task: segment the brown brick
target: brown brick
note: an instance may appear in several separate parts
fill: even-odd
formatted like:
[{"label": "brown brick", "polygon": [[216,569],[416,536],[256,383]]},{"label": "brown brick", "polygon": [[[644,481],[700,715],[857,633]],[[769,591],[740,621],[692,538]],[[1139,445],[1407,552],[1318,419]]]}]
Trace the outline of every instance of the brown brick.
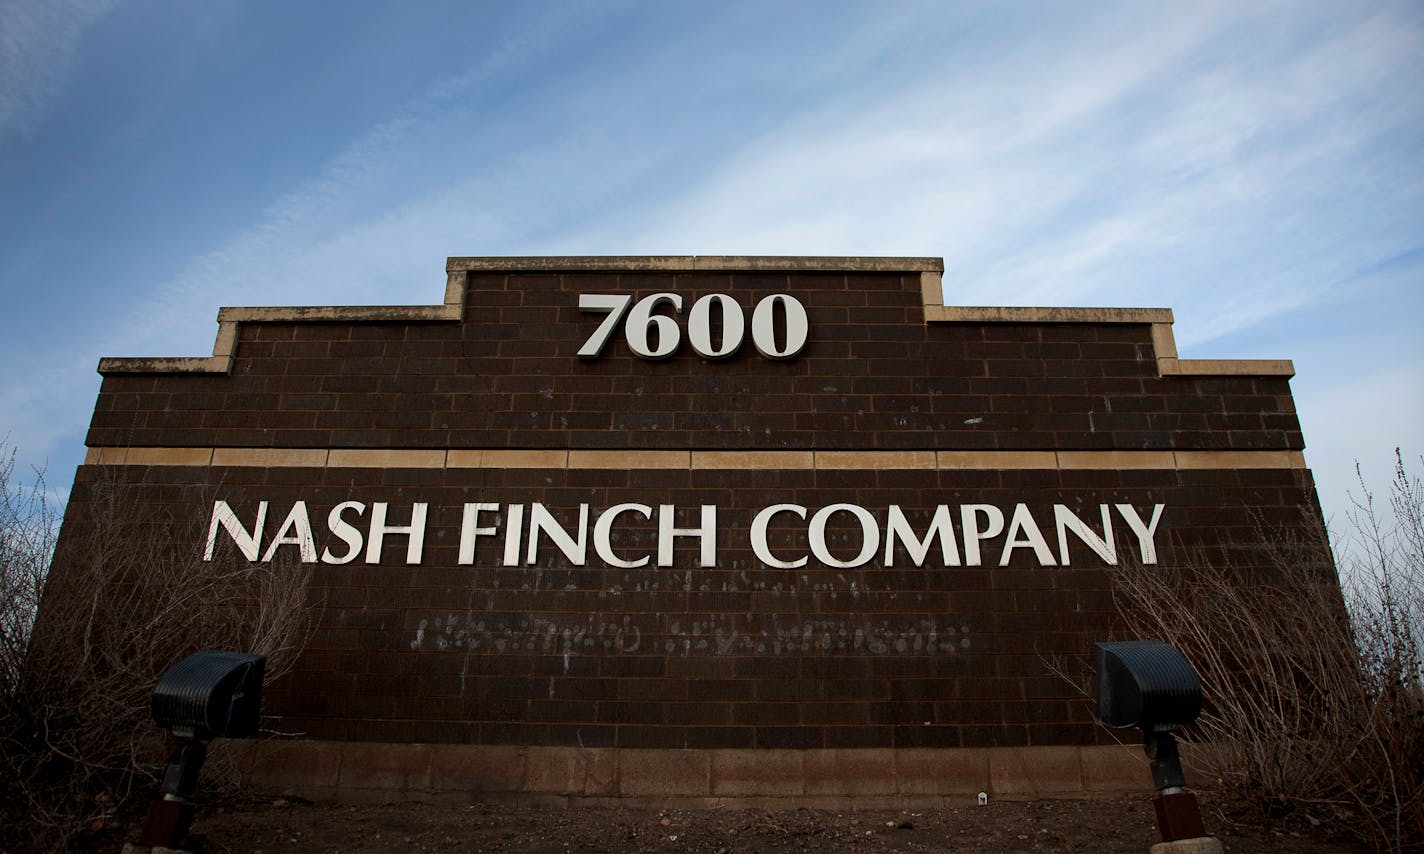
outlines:
[{"label": "brown brick", "polygon": [[687,732],[687,748],[718,750],[723,749],[744,749],[753,747],[756,742],[756,729],[752,727],[709,726],[693,728]]},{"label": "brown brick", "polygon": [[[95,483],[115,478],[179,520],[171,529],[200,544],[212,500],[223,498],[250,520],[257,500],[271,501],[265,542],[294,500],[305,500],[323,547],[325,513],[342,500],[389,501],[397,525],[417,498],[432,506],[423,565],[404,567],[397,536],[382,565],[320,566],[312,585],[326,612],[292,677],[268,696],[284,727],[365,745],[336,771],[313,759],[314,791],[341,785],[362,796],[421,791],[420,754],[379,748],[380,742],[431,742],[429,785],[456,791],[515,791],[527,783],[545,793],[618,793],[621,750],[833,751],[830,757],[896,749],[897,796],[988,785],[987,750],[1010,748],[995,785],[1051,794],[1074,784],[1057,750],[1094,747],[1101,738],[1082,706],[1042,673],[1041,655],[1079,653],[1117,619],[1108,575],[1076,547],[1073,566],[1042,570],[1026,549],[1001,569],[992,543],[983,568],[880,566],[773,571],[758,567],[745,535],[752,514],[771,503],[901,505],[923,526],[934,504],[1028,502],[1042,524],[1055,504],[1141,502],[1168,505],[1158,542],[1167,561],[1191,551],[1258,577],[1245,507],[1283,524],[1316,506],[1284,365],[1251,377],[1246,365],[1180,360],[1166,312],[926,308],[924,272],[660,269],[640,271],[454,271],[452,300],[464,299],[462,320],[361,320],[332,308],[318,324],[260,312],[228,316],[219,341],[237,340],[230,373],[106,375],[69,511],[81,519]],[[546,544],[538,567],[498,567],[499,537],[484,540],[475,566],[456,566],[461,502],[543,503],[565,521],[586,501],[594,512],[620,502],[678,505],[680,526],[699,502],[719,506],[719,568],[691,567],[692,547],[680,542],[674,568],[571,567]],[[799,359],[771,363],[746,346],[734,359],[706,363],[687,348],[655,364],[632,357],[619,334],[596,362],[572,355],[598,319],[577,309],[578,293],[732,292],[747,311],[764,295],[792,290],[808,305],[813,339]],[[1081,753],[1078,787],[1108,790],[1140,760]],[[615,546],[629,556],[653,551],[657,525],[622,525]],[[774,549],[804,553],[804,524],[773,531]],[[840,514],[830,533],[843,538],[849,519]]]}]

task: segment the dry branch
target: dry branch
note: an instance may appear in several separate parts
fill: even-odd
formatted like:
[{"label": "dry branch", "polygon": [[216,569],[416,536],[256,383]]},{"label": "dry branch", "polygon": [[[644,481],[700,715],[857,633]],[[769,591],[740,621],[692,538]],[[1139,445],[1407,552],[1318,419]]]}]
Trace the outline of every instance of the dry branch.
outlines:
[{"label": "dry branch", "polygon": [[1351,542],[1338,561],[1348,582],[1339,584],[1323,526],[1305,524],[1306,537],[1261,526],[1249,566],[1194,556],[1170,566],[1123,565],[1115,576],[1115,596],[1130,637],[1163,639],[1187,656],[1201,676],[1207,706],[1189,736],[1207,747],[1227,801],[1249,809],[1256,820],[1295,812],[1318,813],[1332,824],[1356,830],[1363,840],[1382,850],[1404,850],[1424,842],[1424,676],[1421,672],[1421,628],[1424,624],[1424,489],[1398,458],[1390,503],[1395,525],[1384,524],[1368,491],[1357,504]]},{"label": "dry branch", "polygon": [[[199,649],[226,649],[267,655],[267,683],[282,678],[311,631],[306,604],[310,567],[300,564],[261,565],[202,560],[190,530],[195,523],[139,499],[138,487],[106,478],[77,490],[65,516],[65,534],[48,575],[48,553],[43,560],[4,560],[4,644],[0,651],[0,704],[0,784],[5,788],[6,814],[0,848],[50,850],[78,844],[84,834],[102,826],[133,794],[150,792],[162,767],[162,741],[149,716],[149,696],[159,676],[176,661]],[[31,515],[32,538],[46,531],[53,545],[53,515]],[[43,606],[36,617],[32,601],[8,591],[39,591],[43,586]],[[6,478],[0,490],[10,502],[15,492]]]}]

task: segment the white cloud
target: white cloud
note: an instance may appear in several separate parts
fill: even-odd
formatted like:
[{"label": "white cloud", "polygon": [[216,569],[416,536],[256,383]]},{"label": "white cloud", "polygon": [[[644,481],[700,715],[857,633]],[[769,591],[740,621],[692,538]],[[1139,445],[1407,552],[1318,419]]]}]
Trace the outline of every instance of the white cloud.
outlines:
[{"label": "white cloud", "polygon": [[1424,454],[1424,432],[1416,426],[1424,423],[1424,379],[1416,364],[1403,364],[1382,369],[1343,371],[1311,388],[1295,390],[1307,443],[1306,462],[1312,470],[1327,521],[1337,535],[1348,528],[1351,496],[1363,497],[1354,467],[1358,463],[1368,488],[1381,497],[1392,474],[1394,448],[1400,448],[1410,468],[1419,469],[1419,457]]},{"label": "white cloud", "polygon": [[79,431],[79,436],[87,426],[100,379],[94,372],[98,358],[70,351],[43,359],[36,354],[27,354],[6,364],[6,374],[24,378],[23,382],[6,382],[0,385],[0,413],[5,413],[0,439],[20,455],[19,478],[26,483],[31,480],[31,470],[46,471],[49,487],[67,489],[73,473],[68,467],[77,463],[78,459],[66,458],[51,465],[49,459],[63,433]]},{"label": "white cloud", "polygon": [[[951,54],[919,75],[921,85],[868,100],[853,88],[816,101],[771,133],[754,139],[686,192],[641,213],[583,228],[584,242],[627,250],[944,255],[948,300],[967,303],[1188,305],[1205,307],[1210,322],[1183,335],[1184,344],[1211,340],[1311,302],[1363,260],[1402,250],[1407,233],[1364,234],[1370,227],[1321,207],[1369,157],[1361,151],[1401,121],[1417,123],[1417,103],[1369,103],[1400,68],[1418,67],[1419,27],[1380,14],[1306,49],[1280,43],[1263,59],[1250,43],[1263,13],[1211,8],[1122,28],[1106,18],[1064,33],[1041,33],[981,63]],[[1309,25],[1290,36],[1308,40]]]},{"label": "white cloud", "polygon": [[84,32],[114,6],[113,0],[9,0],[0,6],[0,135],[12,131],[27,131],[43,117],[51,102],[64,86]]},{"label": "white cloud", "polygon": [[[1286,61],[1266,66],[1248,53],[1207,64],[1200,58],[1252,22],[1208,7],[1125,27],[1104,17],[1065,33],[1043,31],[978,63],[948,53],[914,76],[920,83],[891,92],[835,79],[836,60],[806,70],[828,87],[735,150],[681,172],[687,183],[634,200],[614,186],[619,175],[633,180],[662,154],[617,150],[625,141],[607,127],[632,120],[657,83],[571,114],[583,123],[522,150],[492,148],[486,162],[444,150],[463,135],[485,130],[467,111],[479,88],[521,71],[562,26],[533,27],[547,42],[506,44],[469,71],[438,85],[351,145],[321,176],[290,193],[257,224],[195,261],[134,315],[127,341],[142,349],[172,338],[171,328],[208,320],[216,302],[296,301],[381,302],[403,291],[402,277],[438,282],[434,261],[445,254],[522,251],[831,254],[942,254],[950,301],[995,304],[1168,304],[1207,320],[1178,334],[1184,345],[1216,338],[1313,301],[1350,269],[1349,248],[1276,243],[1287,219],[1317,215],[1290,205],[1335,178],[1319,169],[1371,140],[1379,128],[1330,112],[1407,60],[1418,32],[1375,17]],[[864,59],[897,43],[916,20],[884,20],[856,47]],[[431,187],[413,166],[424,158],[449,168],[450,179]],[[417,285],[406,301],[427,301],[439,289]],[[1327,255],[1304,273],[1300,265],[1313,254]]]},{"label": "white cloud", "polygon": [[[1386,9],[1351,25],[1311,19],[1305,5],[1263,10],[1232,5],[1120,14],[1001,32],[997,14],[961,28],[907,14],[877,15],[768,70],[726,42],[754,23],[744,13],[641,46],[611,65],[588,67],[562,54],[587,21],[563,9],[519,28],[523,34],[407,103],[353,142],[318,175],[296,186],[252,224],[202,252],[87,351],[116,355],[207,353],[218,304],[436,302],[443,292],[442,258],[451,254],[719,253],[943,255],[947,300],[964,304],[1163,304],[1177,309],[1179,346],[1192,348],[1293,312],[1307,312],[1368,264],[1406,251],[1418,234],[1406,212],[1424,210],[1424,182],[1382,160],[1372,147],[1402,128],[1417,141],[1424,104],[1399,78],[1423,71],[1419,17]],[[7,408],[49,413],[46,395],[74,396],[65,422],[82,421],[92,398],[92,364],[85,360],[82,383],[43,373],[4,394]],[[1327,448],[1348,448],[1351,429],[1311,425],[1312,463]],[[722,148],[696,147],[703,137],[742,124]],[[945,48],[901,59],[906,45],[943,39]],[[1361,183],[1374,206],[1351,207],[1351,191]],[[1334,417],[1341,406],[1305,394]],[[782,88],[768,87],[771,74],[788,76]],[[1392,426],[1413,413],[1386,412]],[[49,416],[26,420],[30,434]]]},{"label": "white cloud", "polygon": [[[450,197],[450,186],[467,183],[455,166],[460,154],[452,150],[474,122],[466,110],[482,91],[532,64],[575,31],[579,16],[552,13],[536,18],[511,39],[488,50],[465,71],[442,80],[395,110],[393,115],[356,138],[316,176],[291,190],[266,210],[259,221],[196,258],[117,324],[107,352],[172,356],[172,347],[201,347],[216,328],[208,324],[219,305],[329,303],[436,302],[443,293],[442,249],[448,249],[462,226],[493,223],[468,196],[457,205]],[[413,270],[433,286],[412,288],[404,281]],[[432,237],[444,238],[439,247],[432,247]],[[395,296],[408,288],[413,296]],[[434,252],[418,252],[420,245]]]}]

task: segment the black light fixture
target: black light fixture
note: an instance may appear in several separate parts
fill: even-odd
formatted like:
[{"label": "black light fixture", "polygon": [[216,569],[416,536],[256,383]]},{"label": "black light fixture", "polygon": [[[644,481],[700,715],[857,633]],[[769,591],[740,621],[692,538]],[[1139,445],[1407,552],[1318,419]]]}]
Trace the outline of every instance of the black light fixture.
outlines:
[{"label": "black light fixture", "polygon": [[162,785],[162,800],[151,801],[139,844],[177,848],[186,836],[193,810],[190,797],[195,793],[208,742],[215,738],[241,738],[256,734],[258,727],[265,656],[219,651],[200,651],[178,662],[159,679],[151,699],[151,712],[157,725],[170,731],[174,739]]},{"label": "black light fixture", "polygon": [[[1154,800],[1158,828],[1164,842],[1207,839],[1195,795],[1188,791],[1173,731],[1194,721],[1202,709],[1201,681],[1189,662],[1176,649],[1160,641],[1148,641],[1102,642],[1096,644],[1097,719],[1110,727],[1138,727],[1141,731],[1157,794]],[[1211,838],[1217,851],[1221,844]]]}]

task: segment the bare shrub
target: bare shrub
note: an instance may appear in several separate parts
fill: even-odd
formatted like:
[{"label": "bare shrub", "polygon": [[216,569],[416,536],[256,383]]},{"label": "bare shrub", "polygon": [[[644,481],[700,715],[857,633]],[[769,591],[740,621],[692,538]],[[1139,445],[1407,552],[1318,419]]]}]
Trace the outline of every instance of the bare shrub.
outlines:
[{"label": "bare shrub", "polygon": [[5,454],[4,445],[0,442],[0,704],[0,715],[7,715],[10,703],[17,697],[22,666],[54,548],[58,527],[58,513],[46,499],[44,477],[38,472],[29,487],[15,480],[16,453],[12,450]]},{"label": "bare shrub", "polygon": [[1388,494],[1389,522],[1377,508],[1374,495],[1359,476],[1361,494],[1354,498],[1350,536],[1342,547],[1342,575],[1355,630],[1362,684],[1370,703],[1367,729],[1378,761],[1354,792],[1375,822],[1377,835],[1424,845],[1424,480],[1408,471],[1401,453],[1396,448],[1394,476]]},{"label": "bare shrub", "polygon": [[[22,613],[12,619],[17,633],[11,639],[12,605],[7,597],[0,720],[0,772],[5,792],[5,829],[0,831],[0,848],[56,849],[77,844],[85,834],[101,830],[128,798],[154,793],[164,758],[161,738],[150,718],[149,699],[158,677],[179,659],[203,647],[266,654],[268,684],[286,672],[311,631],[304,602],[311,568],[301,565],[266,565],[202,560],[191,518],[183,521],[155,510],[136,495],[138,487],[103,478],[70,503],[52,573],[45,580],[46,561],[17,562],[14,582],[25,590],[45,588],[39,615],[26,626]],[[7,496],[14,492],[7,481],[0,484]],[[12,607],[21,610],[30,603],[21,599]],[[31,525],[45,525],[43,514]]]},{"label": "bare shrub", "polygon": [[1399,463],[1390,497],[1399,527],[1385,529],[1367,492],[1353,521],[1356,538],[1338,561],[1347,580],[1342,592],[1323,527],[1309,522],[1289,531],[1260,527],[1252,556],[1236,565],[1199,555],[1170,566],[1125,565],[1115,576],[1115,596],[1130,637],[1161,639],[1190,659],[1201,677],[1207,706],[1187,738],[1203,744],[1226,798],[1247,818],[1266,819],[1295,813],[1354,832],[1379,849],[1401,850],[1424,841],[1421,788],[1424,772],[1424,703],[1420,666],[1421,593],[1420,545],[1424,540],[1424,491]]}]

